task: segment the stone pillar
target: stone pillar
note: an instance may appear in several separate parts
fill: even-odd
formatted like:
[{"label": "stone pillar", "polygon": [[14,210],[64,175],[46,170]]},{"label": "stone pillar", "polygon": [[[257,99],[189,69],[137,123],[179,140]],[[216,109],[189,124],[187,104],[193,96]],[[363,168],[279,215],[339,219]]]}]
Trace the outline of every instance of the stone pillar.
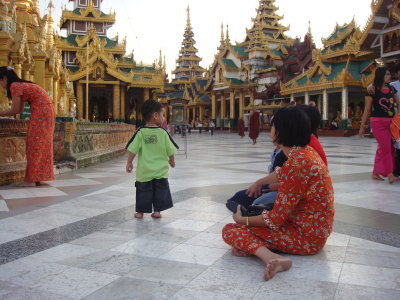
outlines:
[{"label": "stone pillar", "polygon": [[342,92],[342,106],[341,111],[342,117],[341,115],[342,121],[341,128],[346,129],[347,129],[348,110],[348,87],[343,87]]},{"label": "stone pillar", "polygon": [[196,107],[194,107],[192,108],[193,120],[196,121]]},{"label": "stone pillar", "polygon": [[305,93],[305,104],[308,105],[309,105],[310,98],[309,93],[307,90]]},{"label": "stone pillar", "polygon": [[60,112],[59,111],[59,93],[58,89],[59,83],[58,85],[58,80],[53,80],[53,99],[55,114],[57,117]]},{"label": "stone pillar", "polygon": [[235,112],[235,91],[231,91],[230,94],[230,119],[232,120],[236,117]]},{"label": "stone pillar", "polygon": [[19,78],[22,78],[22,68],[21,64],[15,64],[14,67],[14,69]]},{"label": "stone pillar", "polygon": [[216,116],[216,94],[214,93],[212,93],[212,113],[211,111],[212,115],[211,117],[215,122]]},{"label": "stone pillar", "polygon": [[204,106],[200,106],[199,109],[199,118],[200,122],[203,122],[204,120],[205,107]]},{"label": "stone pillar", "polygon": [[28,70],[23,70],[22,79],[25,80],[30,81],[30,74]]},{"label": "stone pillar", "polygon": [[294,94],[291,94],[290,97],[290,102],[295,101],[295,99]]},{"label": "stone pillar", "polygon": [[120,92],[120,86],[119,84],[115,84],[113,87],[113,119],[116,120],[120,119],[120,105],[121,101]]},{"label": "stone pillar", "polygon": [[40,56],[38,55],[35,56],[35,83],[45,89],[45,61],[46,57],[44,53],[43,57],[41,54]]},{"label": "stone pillar", "polygon": [[76,118],[79,120],[82,120],[83,118],[83,86],[82,84],[78,82],[76,87],[77,89],[76,93],[77,99],[77,105],[76,110],[77,110],[76,114]]},{"label": "stone pillar", "polygon": [[240,93],[239,104],[239,118],[243,118],[244,112],[244,103],[245,97],[243,89]]},{"label": "stone pillar", "polygon": [[327,121],[328,119],[328,103],[329,99],[327,90],[323,90],[323,95],[322,112],[322,119],[323,121]]},{"label": "stone pillar", "polygon": [[226,108],[226,103],[225,94],[222,94],[221,97],[221,110],[220,108],[221,116],[221,128],[223,129],[225,126]]},{"label": "stone pillar", "polygon": [[144,101],[148,100],[150,97],[150,89],[149,88],[145,88],[144,91]]},{"label": "stone pillar", "polygon": [[121,85],[121,117],[119,117],[123,120],[127,119],[126,118],[126,87]]}]

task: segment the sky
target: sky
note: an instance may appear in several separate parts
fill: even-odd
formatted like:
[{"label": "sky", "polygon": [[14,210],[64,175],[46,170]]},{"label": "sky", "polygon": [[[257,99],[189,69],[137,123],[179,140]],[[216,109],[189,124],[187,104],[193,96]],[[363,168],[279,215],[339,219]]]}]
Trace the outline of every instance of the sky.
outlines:
[{"label": "sky", "polygon": [[[101,11],[109,13],[111,9],[116,12],[116,23],[109,31],[108,37],[113,37],[118,34],[121,40],[125,35],[127,39],[127,55],[134,49],[135,59],[138,63],[152,64],[159,56],[160,48],[166,57],[167,71],[171,80],[171,70],[175,68],[186,25],[186,9],[189,4],[191,15],[191,21],[199,55],[202,59],[201,66],[207,68],[212,64],[220,42],[221,30],[221,24],[228,25],[231,42],[241,42],[245,39],[246,28],[250,28],[258,6],[259,0],[117,0],[103,0]],[[284,17],[281,24],[286,26],[290,25],[290,30],[285,33],[292,38],[303,37],[307,33],[309,21],[314,39],[318,48],[322,47],[321,38],[327,38],[333,31],[337,23],[341,25],[351,22],[354,17],[358,25],[363,29],[371,12],[370,6],[371,0],[277,0],[275,5],[279,7],[278,14]],[[59,23],[62,7],[66,4],[68,9],[72,9],[73,3],[68,0],[53,0],[55,26]],[[40,9],[43,14],[47,13],[47,7],[49,0],[40,0]]]}]

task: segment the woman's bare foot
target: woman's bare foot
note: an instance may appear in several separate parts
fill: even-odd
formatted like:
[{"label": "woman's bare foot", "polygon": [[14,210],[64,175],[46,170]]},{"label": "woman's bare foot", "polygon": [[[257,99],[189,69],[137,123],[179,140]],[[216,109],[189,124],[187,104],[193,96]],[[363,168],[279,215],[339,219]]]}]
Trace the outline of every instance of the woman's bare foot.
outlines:
[{"label": "woman's bare foot", "polygon": [[143,219],[143,213],[137,212],[134,214],[134,217],[139,219]]},{"label": "woman's bare foot", "polygon": [[236,248],[232,248],[232,250],[231,251],[233,255],[240,257],[248,257],[252,255],[246,252]]},{"label": "woman's bare foot", "polygon": [[384,181],[384,177],[383,179],[380,175],[376,174],[372,174],[371,177],[372,179],[380,181]]},{"label": "woman's bare foot", "polygon": [[157,211],[156,211],[152,213],[151,216],[151,217],[156,218],[161,218],[161,213]]},{"label": "woman's bare foot", "polygon": [[35,183],[23,182],[20,183],[16,184],[15,183],[14,187],[35,187],[36,185]]},{"label": "woman's bare foot", "polygon": [[285,271],[291,268],[292,264],[292,262],[290,259],[282,257],[283,258],[275,258],[270,260],[265,267],[264,272],[264,280],[268,280],[272,278],[276,273],[280,272]]},{"label": "woman's bare foot", "polygon": [[391,174],[388,175],[388,179],[390,184],[394,183],[396,181],[400,181],[400,178],[395,176],[392,172]]}]

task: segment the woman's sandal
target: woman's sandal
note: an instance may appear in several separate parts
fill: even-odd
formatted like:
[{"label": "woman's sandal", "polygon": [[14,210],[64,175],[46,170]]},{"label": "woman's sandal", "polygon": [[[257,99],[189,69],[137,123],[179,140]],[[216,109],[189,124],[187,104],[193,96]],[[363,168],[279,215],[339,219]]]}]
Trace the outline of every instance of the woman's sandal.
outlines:
[{"label": "woman's sandal", "polygon": [[384,180],[380,175],[376,174],[372,174],[371,177],[372,179],[380,181],[384,181]]},{"label": "woman's sandal", "polygon": [[152,219],[153,218],[157,218],[155,219],[161,218],[161,216],[160,212],[155,212],[151,214]]},{"label": "woman's sandal", "polygon": [[143,219],[143,213],[136,212],[134,215],[135,218],[139,219]]}]

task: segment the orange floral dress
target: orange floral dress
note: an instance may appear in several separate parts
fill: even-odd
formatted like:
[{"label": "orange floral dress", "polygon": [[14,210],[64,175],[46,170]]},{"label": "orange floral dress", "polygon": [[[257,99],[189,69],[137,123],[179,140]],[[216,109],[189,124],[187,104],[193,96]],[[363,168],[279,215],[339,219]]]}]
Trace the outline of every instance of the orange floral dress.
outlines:
[{"label": "orange floral dress", "polygon": [[10,87],[12,98],[21,97],[21,102],[28,102],[30,106],[30,118],[27,135],[26,144],[26,151],[27,167],[25,177],[25,182],[37,182],[54,180],[53,159],[53,141],[55,122],[55,115],[53,102],[45,90],[36,84],[21,82],[13,82]]},{"label": "orange floral dress", "polygon": [[251,254],[257,251],[260,247],[264,246],[272,250],[278,250],[285,253],[304,255],[311,255],[319,252],[323,247],[332,230],[334,214],[334,202],[332,182],[325,164],[315,150],[308,146],[304,148],[293,148],[289,154],[288,159],[277,173],[281,183],[273,209],[269,211],[264,211],[262,215],[266,227],[256,227],[237,224],[228,224],[223,228],[222,235],[225,242],[234,247]]}]

